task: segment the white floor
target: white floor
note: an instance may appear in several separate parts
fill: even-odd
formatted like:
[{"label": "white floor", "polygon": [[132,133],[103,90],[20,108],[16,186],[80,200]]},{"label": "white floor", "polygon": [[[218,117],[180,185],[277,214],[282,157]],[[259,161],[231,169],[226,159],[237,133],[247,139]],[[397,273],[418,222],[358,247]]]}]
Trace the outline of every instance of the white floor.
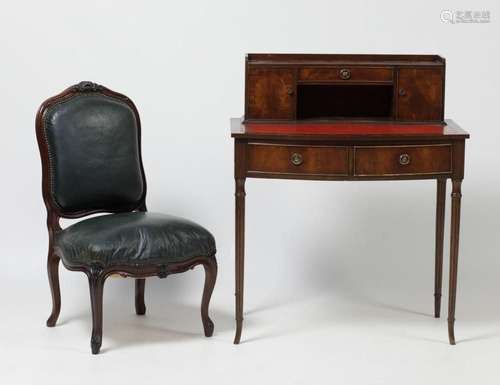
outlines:
[{"label": "white floor", "polygon": [[[291,293],[290,297],[281,295],[277,298],[269,293],[255,289],[247,296],[245,325],[242,344],[236,346],[232,344],[234,329],[232,306],[226,293],[215,292],[211,313],[216,326],[213,338],[204,338],[195,294],[178,302],[170,302],[183,278],[147,281],[147,316],[137,317],[133,310],[133,282],[129,279],[110,279],[105,290],[104,336],[101,354],[93,357],[90,353],[90,314],[86,279],[67,278],[72,273],[62,272],[63,307],[57,327],[48,329],[44,324],[49,308],[48,289],[42,281],[36,289],[20,282],[10,283],[18,291],[13,302],[6,282],[3,288],[2,325],[0,332],[0,384],[68,385],[73,384],[288,384],[434,384],[498,384],[498,355],[500,343],[500,311],[480,305],[467,295],[459,297],[456,330],[458,344],[453,347],[447,343],[446,306],[443,306],[444,318],[432,318],[432,293],[426,296],[418,292],[412,280],[404,290],[385,290],[371,283],[373,290],[344,290],[342,284],[332,291]],[[24,286],[30,289],[19,292]]]}]

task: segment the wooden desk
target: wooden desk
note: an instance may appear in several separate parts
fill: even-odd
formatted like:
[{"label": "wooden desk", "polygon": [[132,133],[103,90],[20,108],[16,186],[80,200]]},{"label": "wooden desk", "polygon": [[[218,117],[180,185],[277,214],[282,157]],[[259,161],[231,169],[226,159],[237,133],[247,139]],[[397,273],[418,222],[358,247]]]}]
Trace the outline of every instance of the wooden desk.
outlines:
[{"label": "wooden desk", "polygon": [[405,180],[436,179],[437,185],[434,309],[436,317],[440,317],[446,182],[447,178],[452,180],[451,213],[450,276],[448,319],[448,331],[450,344],[455,344],[454,330],[460,217],[461,185],[464,175],[464,157],[465,141],[470,135],[449,119],[446,123],[356,122],[339,121],[335,122],[257,122],[243,123],[243,119],[231,119],[231,135],[235,140],[236,222],[236,313],[237,328],[234,343],[238,344],[241,338],[243,314],[244,253],[245,231],[245,178],[264,178],[322,180]]}]

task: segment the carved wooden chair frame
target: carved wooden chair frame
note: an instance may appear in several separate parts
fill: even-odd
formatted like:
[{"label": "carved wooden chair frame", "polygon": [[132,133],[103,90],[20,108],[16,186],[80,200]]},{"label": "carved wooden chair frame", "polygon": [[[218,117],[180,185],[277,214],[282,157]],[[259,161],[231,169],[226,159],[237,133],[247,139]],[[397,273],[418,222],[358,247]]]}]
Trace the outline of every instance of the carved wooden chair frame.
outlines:
[{"label": "carved wooden chair frame", "polygon": [[[57,232],[62,230],[59,222],[60,218],[79,218],[97,213],[113,213],[137,211],[146,212],[146,184],[141,151],[141,128],[138,110],[132,101],[127,96],[113,91],[103,86],[90,82],[81,82],[42,102],[36,117],[36,134],[42,162],[42,187],[43,197],[47,212],[47,224],[49,239],[47,266],[48,276],[52,299],[52,311],[46,323],[48,327],[54,327],[60,314],[61,302],[59,279],[59,263],[61,259],[54,245],[54,237]],[[45,112],[53,105],[72,98],[80,94],[96,92],[128,104],[133,111],[137,121],[139,157],[143,186],[143,194],[138,204],[132,207],[109,207],[97,210],[84,210],[76,212],[64,212],[54,200],[51,189],[51,169],[48,143],[46,138],[44,116]],[[181,262],[152,265],[117,265],[110,267],[105,267],[99,263],[93,263],[89,266],[85,265],[68,265],[63,262],[64,267],[71,271],[80,271],[87,275],[89,283],[92,315],[92,325],[91,348],[93,354],[98,354],[102,343],[103,303],[103,289],[106,278],[113,274],[135,278],[135,307],[137,315],[144,315],[146,311],[144,298],[145,284],[145,278],[155,276],[165,278],[171,274],[184,272],[198,265],[203,265],[205,272],[205,280],[201,306],[201,315],[205,336],[209,337],[213,335],[214,325],[208,314],[209,303],[215,285],[217,274],[217,263],[214,255],[210,257],[202,256],[192,258]]]}]

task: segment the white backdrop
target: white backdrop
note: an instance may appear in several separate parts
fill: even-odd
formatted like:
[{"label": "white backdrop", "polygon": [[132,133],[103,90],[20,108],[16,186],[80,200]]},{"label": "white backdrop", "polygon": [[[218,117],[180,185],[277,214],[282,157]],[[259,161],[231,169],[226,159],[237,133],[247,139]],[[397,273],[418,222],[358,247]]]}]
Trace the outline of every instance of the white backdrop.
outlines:
[{"label": "white backdrop", "polygon": [[[143,155],[148,185],[148,209],[189,217],[213,231],[218,245],[219,276],[213,299],[213,312],[221,359],[229,365],[212,383],[230,383],[236,369],[252,372],[241,383],[263,374],[290,383],[331,383],[330,364],[320,363],[324,348],[300,355],[266,366],[267,361],[304,346],[307,332],[344,322],[358,328],[341,347],[340,339],[327,344],[331,358],[358,342],[359,350],[370,337],[380,346],[375,325],[388,324],[381,336],[405,335],[418,328],[419,349],[425,352],[432,343],[424,339],[433,332],[445,354],[454,354],[446,344],[448,262],[445,258],[443,318],[418,327],[423,314],[432,314],[435,182],[371,182],[353,183],[247,180],[246,308],[249,312],[243,338],[252,342],[233,349],[234,211],[233,150],[228,118],[243,114],[244,56],[247,52],[363,53],[435,53],[447,58],[445,114],[472,133],[466,147],[466,169],[463,190],[456,339],[473,342],[455,348],[468,360],[474,347],[497,349],[500,335],[500,288],[499,235],[500,158],[496,153],[500,140],[497,118],[500,82],[498,3],[494,1],[441,1],[404,3],[400,1],[180,1],[31,1],[4,2],[0,8],[0,103],[2,115],[1,257],[0,282],[3,327],[0,352],[10,357],[0,375],[29,381],[70,383],[59,369],[41,371],[40,356],[50,357],[66,350],[84,360],[91,360],[88,347],[90,310],[86,279],[80,274],[61,271],[62,299],[61,327],[49,331],[42,326],[51,306],[45,269],[47,237],[41,190],[41,171],[33,118],[42,100],[81,80],[95,81],[132,98],[140,111],[143,129]],[[195,352],[202,336],[196,307],[201,294],[202,271],[176,277],[148,282],[147,300],[168,314],[170,340],[143,330],[145,347],[159,339],[157,347],[176,343],[176,327],[188,326]],[[105,303],[104,347],[112,357],[114,345],[108,340],[110,316],[119,325],[113,337],[121,354],[139,355],[133,335],[136,323],[120,325],[132,313],[132,281],[114,279],[106,286]],[[440,361],[457,364],[448,371],[437,372],[429,360],[418,372],[422,379],[440,377],[446,384],[449,372],[458,373],[453,383],[471,380],[480,370],[488,381],[484,357],[467,366],[443,354]],[[451,24],[440,21],[441,10],[490,10],[491,24]],[[362,358],[377,382],[396,383],[397,374],[386,375],[375,350]],[[362,370],[348,375],[340,369],[337,380],[364,383]],[[192,372],[181,365],[168,371],[197,384]],[[88,373],[99,372],[99,361],[84,361]],[[360,363],[355,350],[347,355],[345,365]],[[400,351],[392,345],[385,354],[397,361]],[[186,315],[180,324],[167,306]],[[308,360],[311,373],[293,370]],[[75,332],[71,325],[80,323],[81,336],[69,339]],[[272,348],[259,345],[272,338],[280,340]],[[447,238],[449,233],[449,204],[447,200]],[[307,304],[294,314],[294,305]],[[292,344],[287,342],[294,336],[302,336]],[[147,360],[148,350],[139,354]]]}]

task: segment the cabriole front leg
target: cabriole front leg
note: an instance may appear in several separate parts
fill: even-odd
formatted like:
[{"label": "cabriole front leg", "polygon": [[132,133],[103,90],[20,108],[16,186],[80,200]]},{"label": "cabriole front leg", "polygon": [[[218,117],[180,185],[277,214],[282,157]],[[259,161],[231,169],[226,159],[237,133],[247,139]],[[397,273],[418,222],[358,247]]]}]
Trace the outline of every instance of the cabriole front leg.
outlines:
[{"label": "cabriole front leg", "polygon": [[49,327],[54,327],[58,319],[60,312],[61,304],[61,300],[59,280],[59,264],[60,258],[57,256],[50,253],[50,250],[47,263],[48,278],[51,292],[52,302],[52,310],[50,315],[45,324]]},{"label": "cabriole front leg", "polygon": [[98,354],[102,343],[103,306],[103,290],[105,279],[101,266],[97,265],[92,265],[90,269],[87,273],[89,284],[91,302],[92,316],[92,325],[91,346],[92,354]]},{"label": "cabriole front leg", "polygon": [[204,333],[206,337],[212,337],[214,329],[214,325],[213,321],[209,318],[209,305],[216,281],[217,275],[217,263],[215,258],[209,258],[209,260],[203,263],[204,268],[205,272],[205,281],[202,299],[201,310],[201,315],[204,329]]},{"label": "cabriole front leg", "polygon": [[462,180],[452,180],[452,191],[451,196],[452,200],[451,211],[451,229],[450,252],[450,266],[449,289],[448,329],[449,339],[451,345],[455,345],[455,338],[454,329],[457,281],[457,275],[459,244],[460,218],[461,200],[462,195],[461,192],[461,186]]}]

